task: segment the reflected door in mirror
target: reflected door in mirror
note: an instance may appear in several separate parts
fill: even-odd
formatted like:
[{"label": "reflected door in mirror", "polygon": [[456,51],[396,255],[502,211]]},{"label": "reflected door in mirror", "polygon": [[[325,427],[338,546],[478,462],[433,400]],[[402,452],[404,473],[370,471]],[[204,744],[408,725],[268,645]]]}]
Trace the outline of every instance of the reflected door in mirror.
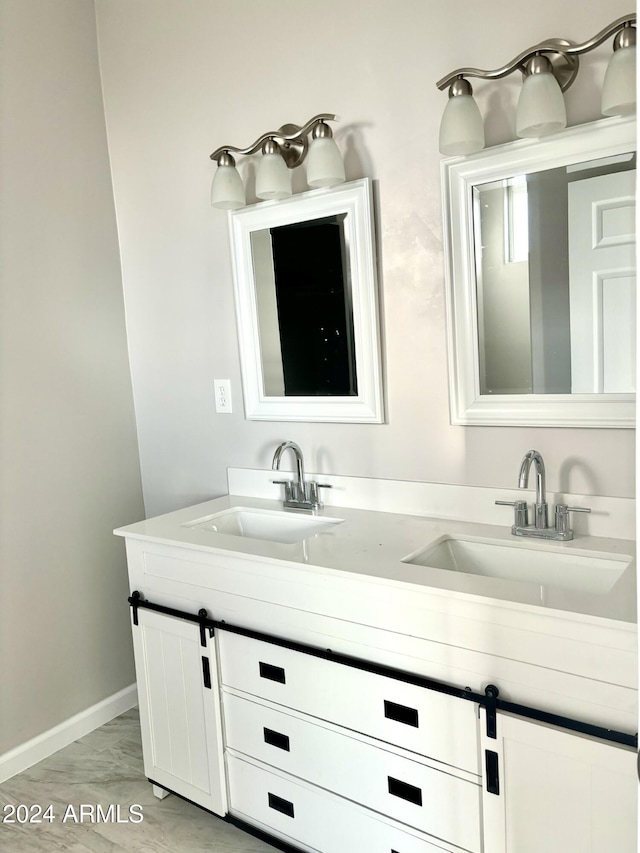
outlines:
[{"label": "reflected door in mirror", "polygon": [[264,392],[266,396],[357,396],[357,379],[349,269],[345,247],[344,214],[254,231],[251,235]]},{"label": "reflected door in mirror", "polygon": [[477,302],[479,383],[481,395],[527,394],[632,393],[635,389],[635,156],[631,153],[604,160],[585,162],[489,182],[473,187]]},{"label": "reflected door in mirror", "polygon": [[585,178],[569,185],[569,251],[572,379],[571,388],[572,393],[622,393],[635,391],[636,290],[635,269],[635,169]]}]

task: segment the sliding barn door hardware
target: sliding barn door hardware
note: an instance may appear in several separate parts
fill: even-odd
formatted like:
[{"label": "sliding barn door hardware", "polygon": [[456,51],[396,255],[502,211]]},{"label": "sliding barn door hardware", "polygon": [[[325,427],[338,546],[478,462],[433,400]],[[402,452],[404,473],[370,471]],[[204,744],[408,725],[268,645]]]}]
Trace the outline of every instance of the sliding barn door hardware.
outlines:
[{"label": "sliding barn door hardware", "polygon": [[599,726],[501,699],[498,687],[492,684],[487,685],[484,693],[474,692],[469,687],[462,688],[422,676],[390,668],[383,665],[335,652],[329,649],[322,649],[227,623],[223,620],[210,619],[204,607],[196,614],[152,603],[144,599],[139,591],[134,591],[128,600],[133,612],[133,624],[138,626],[138,610],[142,608],[199,624],[201,645],[206,648],[206,631],[213,638],[215,629],[223,630],[282,647],[389,678],[418,686],[440,693],[471,701],[486,709],[487,738],[497,739],[497,712],[501,711],[607,741],[638,749],[638,736]]}]

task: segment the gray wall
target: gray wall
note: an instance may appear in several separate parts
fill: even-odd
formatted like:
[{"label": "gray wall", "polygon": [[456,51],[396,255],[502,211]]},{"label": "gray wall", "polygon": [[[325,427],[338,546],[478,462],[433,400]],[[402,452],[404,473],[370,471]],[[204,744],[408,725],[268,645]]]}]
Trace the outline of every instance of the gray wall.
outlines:
[{"label": "gray wall", "polygon": [[505,189],[493,183],[483,187],[479,193],[479,203],[482,252],[482,262],[478,270],[478,315],[480,388],[482,394],[527,393],[531,392],[531,329],[529,295],[529,266],[528,261],[506,262],[504,242],[505,226]]},{"label": "gray wall", "polygon": [[[625,0],[586,0],[577,7],[571,0],[495,0],[491,2],[435,0],[281,0],[277,3],[230,0],[97,0],[98,28],[108,133],[122,252],[130,347],[146,508],[149,515],[225,492],[227,466],[268,467],[276,445],[287,438],[302,446],[308,469],[329,473],[514,488],[520,457],[533,446],[546,456],[549,488],[577,493],[629,496],[634,494],[634,431],[450,426],[449,419],[438,126],[447,97],[434,82],[459,66],[498,68],[526,47],[551,36],[584,41],[629,9]],[[226,214],[209,206],[209,188],[214,169],[207,155],[223,143],[246,147],[260,134],[290,121],[300,124],[322,110],[343,116],[334,136],[345,155],[347,178],[372,177],[377,194],[387,419],[384,425],[254,423],[244,420]],[[496,82],[473,82],[481,110],[487,117],[487,144],[511,140],[521,75]],[[589,53],[566,99],[570,125],[599,118],[599,95],[611,44]],[[234,414],[215,415],[213,378],[231,378]],[[294,190],[304,189],[302,170],[294,176]]]},{"label": "gray wall", "polygon": [[536,175],[528,184],[531,245],[536,249],[530,249],[529,268],[531,308],[533,383],[534,393],[571,393],[571,349],[569,297],[568,218],[567,170],[559,169]]},{"label": "gray wall", "polygon": [[128,615],[124,543],[112,535],[112,527],[142,518],[143,511],[124,317],[118,249],[97,56],[94,5],[86,0],[0,0],[0,299],[0,753],[21,744],[134,682]]}]

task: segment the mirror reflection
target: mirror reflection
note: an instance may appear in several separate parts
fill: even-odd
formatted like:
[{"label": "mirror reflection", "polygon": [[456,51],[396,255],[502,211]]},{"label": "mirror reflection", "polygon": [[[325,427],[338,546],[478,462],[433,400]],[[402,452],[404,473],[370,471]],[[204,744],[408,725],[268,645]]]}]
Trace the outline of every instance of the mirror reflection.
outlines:
[{"label": "mirror reflection", "polygon": [[240,361],[242,372],[245,416],[252,420],[364,423],[381,423],[384,417],[379,339],[372,197],[369,178],[311,191],[275,202],[261,202],[229,213]]},{"label": "mirror reflection", "polygon": [[253,231],[251,235],[251,250],[255,285],[259,344],[264,394],[269,397],[357,396],[358,390],[350,274],[345,239],[345,212],[324,217]]},{"label": "mirror reflection", "polygon": [[479,379],[481,394],[599,394],[635,392],[635,152],[474,185],[473,194]]}]

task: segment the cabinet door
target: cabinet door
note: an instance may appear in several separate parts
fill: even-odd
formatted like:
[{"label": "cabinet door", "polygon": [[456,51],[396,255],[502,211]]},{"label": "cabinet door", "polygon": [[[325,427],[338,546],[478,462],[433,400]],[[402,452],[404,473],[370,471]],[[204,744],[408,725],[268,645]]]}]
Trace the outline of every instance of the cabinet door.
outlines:
[{"label": "cabinet door", "polygon": [[137,677],[145,775],[154,782],[220,815],[224,815],[227,810],[217,670],[214,640],[207,635],[207,647],[201,646],[199,625],[140,608],[138,612],[138,625],[132,626]]},{"label": "cabinet door", "polygon": [[482,714],[483,761],[485,770],[483,795],[485,850],[495,853],[610,853],[634,853],[637,849],[637,783],[634,750],[507,714],[497,714],[497,739],[487,738],[483,709]]}]

